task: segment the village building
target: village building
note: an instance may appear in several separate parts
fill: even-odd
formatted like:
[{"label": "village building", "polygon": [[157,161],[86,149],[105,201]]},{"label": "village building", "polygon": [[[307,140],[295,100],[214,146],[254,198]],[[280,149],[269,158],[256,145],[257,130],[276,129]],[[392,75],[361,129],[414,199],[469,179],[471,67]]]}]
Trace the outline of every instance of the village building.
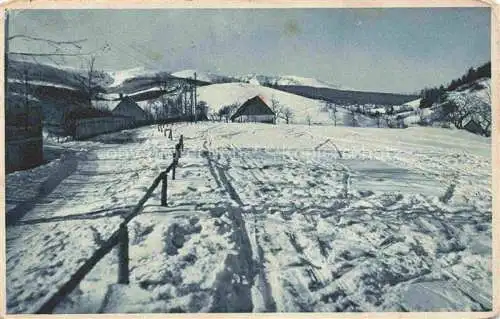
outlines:
[{"label": "village building", "polygon": [[472,133],[476,134],[480,134],[480,135],[484,133],[484,131],[481,125],[476,122],[476,120],[472,119],[471,119],[464,125],[464,129]]},{"label": "village building", "polygon": [[252,122],[271,123],[275,123],[276,114],[272,110],[260,96],[256,96],[246,101],[246,102],[241,105],[231,117],[231,121],[236,122]]},{"label": "village building", "polygon": [[115,108],[111,111],[114,116],[116,116],[132,118],[135,123],[138,124],[146,123],[149,119],[148,115],[131,97],[127,96],[123,97],[120,93],[120,98],[121,100]]}]

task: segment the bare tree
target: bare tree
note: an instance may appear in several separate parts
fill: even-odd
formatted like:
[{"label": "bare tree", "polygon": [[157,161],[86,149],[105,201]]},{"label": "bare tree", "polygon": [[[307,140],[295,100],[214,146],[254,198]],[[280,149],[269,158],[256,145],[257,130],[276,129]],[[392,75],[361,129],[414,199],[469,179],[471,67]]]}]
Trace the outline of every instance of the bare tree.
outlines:
[{"label": "bare tree", "polygon": [[92,55],[86,60],[84,64],[85,74],[83,77],[79,76],[78,78],[81,84],[89,107],[92,107],[92,101],[95,97],[97,90],[97,80],[101,77],[103,72],[97,71],[95,66],[96,56]]},{"label": "bare tree", "polygon": [[234,103],[233,104],[227,105],[222,107],[217,113],[221,122],[224,117],[225,122],[229,122],[230,117],[233,113],[238,107],[238,104]]},{"label": "bare tree", "polygon": [[326,105],[326,107],[329,113],[329,118],[334,121],[334,126],[336,126],[337,122],[337,105],[333,103],[329,102],[327,102]]},{"label": "bare tree", "polygon": [[311,125],[311,123],[312,119],[310,114],[308,113],[307,112],[306,118],[306,122],[307,122],[310,127]]},{"label": "bare tree", "polygon": [[355,108],[351,108],[344,116],[344,124],[347,125],[355,127],[358,126],[357,114],[355,110]]},{"label": "bare tree", "polygon": [[[288,107],[284,107],[282,110],[282,118],[285,120],[286,124],[289,124],[294,115],[292,109],[291,109]],[[310,117],[309,114],[308,116]]]},{"label": "bare tree", "polygon": [[424,109],[419,107],[415,112],[418,117],[418,124],[421,125],[425,125],[425,116]]}]

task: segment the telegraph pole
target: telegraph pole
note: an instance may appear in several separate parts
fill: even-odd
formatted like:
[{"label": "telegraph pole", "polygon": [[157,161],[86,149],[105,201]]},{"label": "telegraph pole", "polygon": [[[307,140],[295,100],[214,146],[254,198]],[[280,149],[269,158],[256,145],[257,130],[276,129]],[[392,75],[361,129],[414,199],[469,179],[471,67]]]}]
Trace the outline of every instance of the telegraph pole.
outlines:
[{"label": "telegraph pole", "polygon": [[194,114],[195,124],[197,121],[197,81],[197,75],[195,71],[194,76],[194,109]]},{"label": "telegraph pole", "polygon": [[5,88],[4,86],[5,92],[5,97],[4,106],[8,105],[7,104],[7,96],[8,88],[7,90],[8,80],[7,74],[8,70],[8,65],[9,59],[8,61],[9,45],[9,39],[8,41],[9,33],[9,14],[8,10],[4,10],[5,16],[5,26],[4,24],[5,30],[5,41],[4,46],[5,44],[4,61],[4,81]]}]

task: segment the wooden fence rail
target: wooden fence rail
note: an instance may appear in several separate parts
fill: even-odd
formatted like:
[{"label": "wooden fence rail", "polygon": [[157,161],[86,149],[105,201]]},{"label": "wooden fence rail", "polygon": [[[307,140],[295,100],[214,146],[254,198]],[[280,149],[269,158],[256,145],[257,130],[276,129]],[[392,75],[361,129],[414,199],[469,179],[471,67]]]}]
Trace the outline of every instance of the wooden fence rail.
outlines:
[{"label": "wooden fence rail", "polygon": [[129,249],[128,222],[140,213],[144,205],[162,181],[161,196],[161,206],[167,206],[167,181],[168,173],[172,170],[172,179],[175,180],[175,169],[178,164],[178,161],[184,148],[183,141],[183,135],[181,135],[179,141],[176,145],[172,163],[168,166],[166,170],[160,173],[155,179],[144,195],[130,213],[125,216],[119,227],[93,254],[54,294],[47,298],[44,302],[35,312],[35,314],[50,314],[61,301],[74,290],[99,261],[107,255],[116,245],[118,248],[118,278],[117,282],[120,284],[129,284]]}]

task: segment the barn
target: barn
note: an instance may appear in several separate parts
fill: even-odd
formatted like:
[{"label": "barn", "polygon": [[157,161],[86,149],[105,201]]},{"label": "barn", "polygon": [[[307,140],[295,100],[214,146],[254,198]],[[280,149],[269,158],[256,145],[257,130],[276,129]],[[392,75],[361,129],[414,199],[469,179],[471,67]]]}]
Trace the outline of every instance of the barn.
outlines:
[{"label": "barn", "polygon": [[265,102],[261,96],[255,96],[242,104],[231,117],[231,121],[236,122],[253,122],[270,123],[274,123],[276,115],[272,110]]},{"label": "barn", "polygon": [[116,116],[133,118],[135,123],[139,124],[147,122],[149,118],[147,113],[141,108],[139,106],[131,97],[127,96],[124,97],[120,94],[121,100],[116,107],[112,110],[112,114]]}]

